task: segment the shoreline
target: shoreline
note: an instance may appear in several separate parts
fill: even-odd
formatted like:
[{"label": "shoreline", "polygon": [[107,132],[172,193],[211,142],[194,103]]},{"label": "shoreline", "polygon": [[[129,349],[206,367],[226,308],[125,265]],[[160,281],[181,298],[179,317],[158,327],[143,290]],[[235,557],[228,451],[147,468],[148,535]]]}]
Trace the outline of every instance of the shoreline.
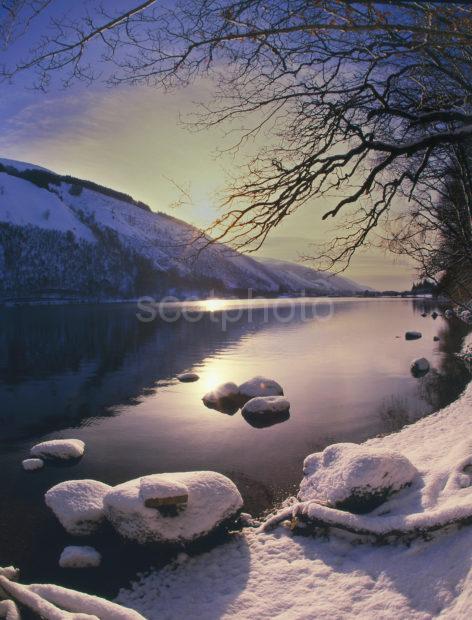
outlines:
[{"label": "shoreline", "polygon": [[[141,578],[130,588],[121,590],[117,601],[135,609],[151,620],[163,617],[177,619],[191,613],[194,618],[204,620],[247,617],[333,618],[376,617],[389,618],[405,617],[422,620],[438,617],[451,618],[466,617],[472,603],[472,526],[463,526],[443,531],[428,540],[417,539],[411,545],[397,544],[377,547],[368,543],[355,546],[345,537],[333,534],[326,538],[294,536],[288,527],[280,526],[270,533],[259,533],[254,530],[245,530],[233,540],[203,555],[191,558],[184,554],[173,564]],[[446,407],[392,434],[367,440],[363,445],[398,450],[408,458],[422,474],[434,473],[465,440],[468,454],[472,455],[472,437],[469,432],[469,413],[472,409],[472,380],[458,399]],[[466,336],[462,349],[464,353],[472,342],[472,336]]]}]

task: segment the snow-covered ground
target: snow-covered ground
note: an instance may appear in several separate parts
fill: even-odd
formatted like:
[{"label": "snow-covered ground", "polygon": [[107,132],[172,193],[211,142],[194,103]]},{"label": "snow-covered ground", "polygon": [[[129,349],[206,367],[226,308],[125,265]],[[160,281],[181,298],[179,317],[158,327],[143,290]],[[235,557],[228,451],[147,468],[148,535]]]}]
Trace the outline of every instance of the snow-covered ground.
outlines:
[{"label": "snow-covered ground", "polygon": [[[25,228],[29,238],[28,249],[33,245],[32,236],[53,231],[68,235],[66,246],[61,249],[64,264],[71,260],[69,255],[78,240],[83,244],[82,251],[92,251],[89,245],[95,247],[110,241],[112,251],[116,252],[118,247],[146,258],[158,272],[171,272],[174,277],[176,273],[186,280],[186,288],[189,292],[216,288],[231,294],[250,289],[261,294],[276,294],[280,292],[296,294],[306,290],[313,294],[350,294],[361,291],[365,288],[349,280],[316,271],[307,267],[283,261],[257,260],[218,243],[208,244],[208,240],[199,229],[183,221],[163,213],[146,209],[109,193],[81,186],[78,180],[76,187],[58,177],[57,185],[49,183],[49,190],[38,186],[26,178],[20,178],[9,173],[10,168],[22,173],[30,169],[49,172],[32,164],[0,159],[0,165],[7,166],[0,174],[0,227],[6,225]],[[37,240],[39,247],[36,268],[44,270],[46,276],[51,277],[44,241]],[[28,293],[29,284],[22,283],[22,294]],[[2,261],[2,248],[0,243],[0,273],[4,268]],[[69,279],[67,287],[74,289],[73,281]],[[48,288],[63,288],[56,283]]]},{"label": "snow-covered ground", "polygon": [[[382,619],[398,618],[424,620],[437,617],[454,619],[469,618],[472,605],[472,526],[437,533],[430,539],[419,538],[409,545],[397,543],[389,545],[353,544],[345,537],[331,533],[329,538],[314,538],[295,535],[285,526],[266,533],[248,529],[228,543],[198,557],[181,556],[175,564],[143,577],[130,589],[121,591],[118,601],[137,610],[150,620],[191,618],[205,620],[225,618],[277,618],[287,620],[315,618],[343,619],[356,617]],[[443,498],[450,503],[452,496],[449,492],[458,457],[464,465],[472,454],[472,439],[470,431],[470,412],[472,408],[472,383],[460,399],[445,409],[393,435],[368,441],[364,446],[399,451],[410,460],[424,478],[424,493],[418,496],[424,505],[416,508],[426,510],[429,502]],[[456,490],[460,501],[470,492],[470,487],[461,489],[461,481]],[[444,473],[448,467],[451,474],[449,478]]]}]

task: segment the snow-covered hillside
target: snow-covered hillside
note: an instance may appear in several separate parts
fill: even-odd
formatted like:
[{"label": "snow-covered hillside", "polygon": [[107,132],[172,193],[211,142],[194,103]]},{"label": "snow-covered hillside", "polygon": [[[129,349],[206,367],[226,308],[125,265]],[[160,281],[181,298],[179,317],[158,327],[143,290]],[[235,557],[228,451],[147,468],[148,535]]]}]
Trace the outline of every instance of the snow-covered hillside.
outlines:
[{"label": "snow-covered hillside", "polygon": [[3,284],[0,294],[10,296],[27,296],[50,292],[109,297],[131,297],[144,294],[206,295],[213,290],[219,294],[243,294],[250,288],[257,294],[267,295],[307,293],[312,294],[340,294],[360,291],[363,287],[343,278],[327,276],[309,268],[282,261],[258,260],[240,254],[221,244],[209,244],[198,229],[166,214],[153,212],[146,206],[125,195],[87,181],[59,175],[32,164],[0,159],[0,268]]}]

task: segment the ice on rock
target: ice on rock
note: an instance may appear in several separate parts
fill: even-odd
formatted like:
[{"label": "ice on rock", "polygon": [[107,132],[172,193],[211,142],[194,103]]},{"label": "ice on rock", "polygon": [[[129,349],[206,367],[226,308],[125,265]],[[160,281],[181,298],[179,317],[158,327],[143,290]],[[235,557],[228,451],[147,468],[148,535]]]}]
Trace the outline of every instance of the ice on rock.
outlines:
[{"label": "ice on rock", "polygon": [[198,380],[199,380],[199,375],[193,372],[188,372],[177,375],[177,379],[181,382],[194,382]]},{"label": "ice on rock", "polygon": [[220,410],[227,410],[236,411],[239,403],[239,388],[234,382],[228,382],[218,386],[203,396],[203,403],[209,408]]},{"label": "ice on rock", "polygon": [[73,535],[88,535],[94,532],[104,519],[104,513],[103,498],[113,488],[101,482],[93,480],[70,480],[58,484],[47,491],[45,498],[46,504],[54,513],[67,532]]},{"label": "ice on rock", "polygon": [[246,401],[256,397],[275,396],[283,396],[284,393],[282,388],[275,380],[260,376],[256,376],[240,385],[239,390],[241,397]]},{"label": "ice on rock", "polygon": [[246,403],[242,409],[242,413],[248,415],[257,415],[285,413],[290,409],[290,402],[284,396],[266,396],[264,397],[257,397],[253,398]]},{"label": "ice on rock", "polygon": [[298,497],[302,501],[317,501],[328,506],[357,513],[369,512],[384,502],[393,494],[411,483],[418,473],[416,469],[406,457],[396,451],[379,449],[350,443],[341,443],[329,446],[323,452],[310,455],[304,460],[304,477],[301,483]]},{"label": "ice on rock", "polygon": [[144,477],[141,480],[139,494],[146,507],[157,508],[163,506],[174,506],[186,504],[188,500],[188,489],[185,484],[161,474],[157,474]]},{"label": "ice on rock", "polygon": [[422,336],[421,332],[415,331],[407,331],[405,334],[405,339],[408,340],[412,340],[421,338]]},{"label": "ice on rock", "polygon": [[44,464],[43,460],[39,458],[29,458],[31,459],[26,459],[22,461],[22,466],[25,471],[34,471],[43,468]]},{"label": "ice on rock", "polygon": [[100,565],[102,557],[100,553],[94,548],[90,546],[66,546],[62,552],[59,561],[59,566],[63,568],[80,568],[97,567]]},{"label": "ice on rock", "polygon": [[104,498],[104,502],[106,517],[122,537],[142,544],[149,543],[186,543],[204,536],[219,526],[234,519],[242,507],[243,501],[237,488],[232,481],[219,473],[207,471],[183,472],[161,475],[166,484],[173,483],[176,490],[181,484],[188,489],[188,502],[182,510],[170,514],[145,506],[143,498],[151,488],[155,489],[159,474],[136,479],[114,487]]},{"label": "ice on rock", "polygon": [[57,439],[43,442],[37,444],[31,448],[30,452],[33,457],[41,457],[68,460],[67,459],[79,458],[84,455],[85,446],[84,442],[78,439]]},{"label": "ice on rock", "polygon": [[428,373],[430,369],[430,365],[428,359],[424,358],[419,358],[412,361],[410,368],[411,372],[415,377],[419,377],[423,376]]}]

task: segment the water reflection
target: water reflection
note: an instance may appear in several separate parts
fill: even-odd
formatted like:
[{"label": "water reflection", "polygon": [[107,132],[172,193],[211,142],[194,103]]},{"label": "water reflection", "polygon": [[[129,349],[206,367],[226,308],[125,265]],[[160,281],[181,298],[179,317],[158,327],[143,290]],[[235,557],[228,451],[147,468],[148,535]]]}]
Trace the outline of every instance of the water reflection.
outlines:
[{"label": "water reflection", "polygon": [[[215,306],[196,323],[186,321],[142,323],[136,320],[134,306],[104,306],[16,308],[0,310],[0,467],[3,474],[0,515],[0,544],[5,562],[21,565],[26,580],[49,580],[81,588],[80,579],[87,580],[88,591],[103,591],[118,579],[110,577],[120,564],[115,543],[105,549],[101,578],[73,576],[57,569],[57,559],[64,545],[72,543],[43,504],[46,489],[67,478],[93,478],[111,484],[151,473],[211,469],[229,476],[240,488],[247,510],[257,516],[293,492],[300,480],[303,457],[338,441],[358,441],[397,429],[445,405],[458,396],[470,377],[465,366],[455,355],[470,328],[455,319],[430,318],[437,306],[424,300],[335,300],[331,320],[315,320],[321,309],[298,306],[288,322],[286,306],[277,312],[259,307],[245,310],[232,322]],[[277,380],[291,404],[290,414],[266,424],[244,418],[239,410],[225,416],[204,407],[202,395],[228,380],[239,385],[257,374]],[[49,466],[34,476],[23,473],[20,464],[32,444],[47,435],[83,438],[87,447],[83,460],[66,470]],[[409,373],[412,358],[427,357],[433,369],[418,380]],[[198,372],[200,380],[193,383],[180,383],[175,376],[186,371]],[[423,338],[406,342],[403,334],[409,330],[422,331]]]}]

